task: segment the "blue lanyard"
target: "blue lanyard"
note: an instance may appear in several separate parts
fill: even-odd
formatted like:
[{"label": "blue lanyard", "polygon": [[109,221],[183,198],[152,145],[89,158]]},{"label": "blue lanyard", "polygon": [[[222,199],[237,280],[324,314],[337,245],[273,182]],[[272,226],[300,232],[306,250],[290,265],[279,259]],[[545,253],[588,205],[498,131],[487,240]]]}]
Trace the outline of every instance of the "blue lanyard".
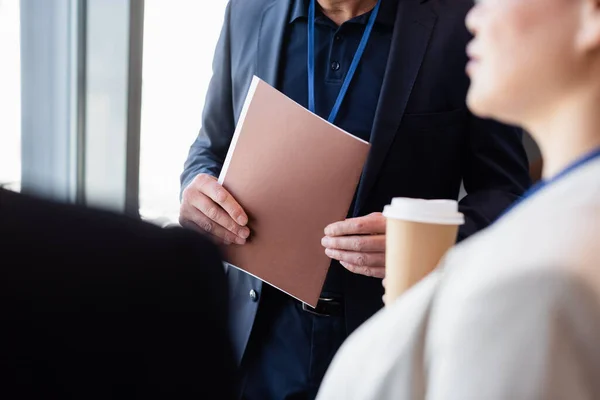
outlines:
[{"label": "blue lanyard", "polygon": [[502,215],[506,214],[519,204],[528,198],[529,198],[548,186],[555,183],[559,180],[563,178],[575,170],[596,159],[600,157],[600,148],[589,153],[570,165],[559,173],[550,179],[546,181],[542,181],[532,186],[529,190],[525,192],[523,196],[507,209]]},{"label": "blue lanyard", "polygon": [[[342,103],[367,44],[379,10],[381,0],[379,0],[372,11],[367,25],[363,34],[362,38],[341,88],[335,103],[328,118],[329,123],[334,123]],[[308,109],[315,114],[315,98],[314,81],[315,59],[314,40],[315,42],[315,0],[311,0],[309,5],[308,28]]]}]

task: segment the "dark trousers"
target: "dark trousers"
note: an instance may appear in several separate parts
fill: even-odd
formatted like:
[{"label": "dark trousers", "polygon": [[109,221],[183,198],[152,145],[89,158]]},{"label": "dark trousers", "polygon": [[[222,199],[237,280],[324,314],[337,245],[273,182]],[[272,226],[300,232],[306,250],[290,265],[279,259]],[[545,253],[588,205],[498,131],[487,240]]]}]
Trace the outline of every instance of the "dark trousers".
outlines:
[{"label": "dark trousers", "polygon": [[343,316],[320,316],[304,311],[299,302],[271,288],[263,291],[263,297],[244,359],[241,368],[242,379],[240,384],[241,400],[311,400],[315,398],[324,375],[333,357],[346,337],[346,331]]}]

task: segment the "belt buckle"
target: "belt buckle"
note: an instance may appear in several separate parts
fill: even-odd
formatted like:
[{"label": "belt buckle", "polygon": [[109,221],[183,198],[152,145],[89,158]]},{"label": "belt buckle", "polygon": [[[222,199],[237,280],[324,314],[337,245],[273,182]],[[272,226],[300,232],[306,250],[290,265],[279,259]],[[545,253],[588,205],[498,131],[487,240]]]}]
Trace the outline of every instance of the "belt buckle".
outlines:
[{"label": "belt buckle", "polygon": [[316,309],[307,304],[303,302],[302,303],[302,310],[311,314],[324,317],[330,317],[331,315],[318,312],[319,307],[319,303],[325,302],[325,303],[329,302],[333,302],[336,300],[332,298],[319,298]]}]

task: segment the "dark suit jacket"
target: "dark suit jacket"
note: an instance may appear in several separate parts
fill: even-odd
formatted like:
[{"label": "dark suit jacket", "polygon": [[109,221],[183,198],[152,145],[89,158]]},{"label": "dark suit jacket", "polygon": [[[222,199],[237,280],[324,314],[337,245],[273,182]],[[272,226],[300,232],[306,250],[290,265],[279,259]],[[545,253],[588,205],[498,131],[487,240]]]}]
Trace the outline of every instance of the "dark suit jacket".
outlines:
[{"label": "dark suit jacket", "polygon": [[[398,9],[389,58],[371,137],[372,148],[359,185],[354,216],[380,211],[393,197],[402,196],[430,199],[457,199],[462,180],[469,195],[461,201],[461,210],[466,214],[467,222],[460,231],[461,239],[488,225],[530,185],[526,155],[521,140],[521,130],[476,118],[466,109],[465,100],[469,83],[465,71],[466,59],[465,48],[470,38],[464,24],[465,15],[473,4],[473,0],[398,0]],[[232,0],[227,9],[223,28],[214,59],[214,74],[207,94],[200,135],[192,146],[182,176],[182,189],[199,173],[219,174],[222,166],[253,75],[275,86],[278,81],[279,61],[289,14],[290,2],[286,0]],[[228,270],[231,298],[233,339],[238,362],[243,354],[258,305],[247,294],[252,289],[260,291],[261,282],[236,270]],[[349,333],[381,307],[382,286],[380,280],[344,273],[344,288],[347,327]]]},{"label": "dark suit jacket", "polygon": [[227,290],[225,276],[218,252],[205,238],[181,229],[164,229],[122,216],[52,203],[0,190],[0,398],[7,399],[209,399],[229,399],[235,365],[227,332]]}]

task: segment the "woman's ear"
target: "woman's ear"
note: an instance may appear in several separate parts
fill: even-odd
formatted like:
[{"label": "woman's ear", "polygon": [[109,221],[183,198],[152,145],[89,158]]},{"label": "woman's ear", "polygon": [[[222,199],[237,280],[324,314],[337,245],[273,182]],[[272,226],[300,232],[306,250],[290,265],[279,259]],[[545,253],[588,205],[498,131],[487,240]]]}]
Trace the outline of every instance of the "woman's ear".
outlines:
[{"label": "woman's ear", "polygon": [[600,0],[581,0],[581,7],[580,30],[577,39],[577,48],[585,53],[594,52],[592,53],[600,52]]}]

